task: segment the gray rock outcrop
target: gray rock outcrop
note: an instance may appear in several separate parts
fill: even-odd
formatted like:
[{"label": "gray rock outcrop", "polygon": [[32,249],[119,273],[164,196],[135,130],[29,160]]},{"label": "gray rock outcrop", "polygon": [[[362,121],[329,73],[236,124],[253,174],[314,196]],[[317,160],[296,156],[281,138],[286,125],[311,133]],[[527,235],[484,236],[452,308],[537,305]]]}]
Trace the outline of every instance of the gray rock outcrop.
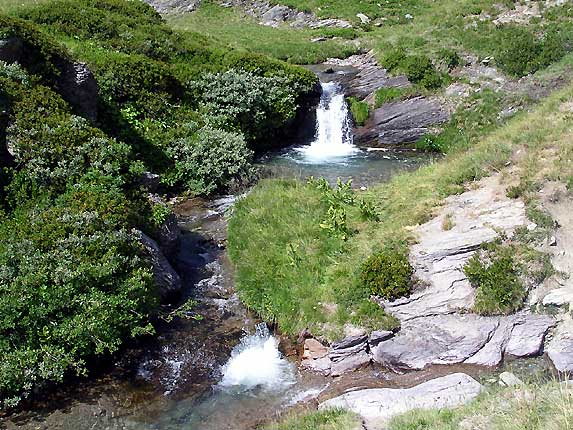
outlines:
[{"label": "gray rock outcrop", "polygon": [[406,144],[415,142],[426,134],[430,132],[431,128],[443,123],[449,119],[449,113],[441,107],[439,102],[422,97],[416,97],[408,100],[386,103],[374,111],[364,126],[357,128],[355,136],[357,144],[376,147]]},{"label": "gray rock outcrop", "polygon": [[200,6],[202,0],[143,0],[148,4],[154,8],[158,13],[165,14],[186,13],[194,11]]},{"label": "gray rock outcrop", "polygon": [[157,242],[152,239],[144,233],[140,231],[134,231],[143,247],[152,266],[155,283],[162,301],[166,301],[180,292],[181,286],[181,280],[178,274],[173,268],[161,250]]},{"label": "gray rock outcrop", "polygon": [[547,353],[556,369],[561,372],[573,372],[573,321],[568,320],[562,323],[557,330],[547,347]]},{"label": "gray rock outcrop", "polygon": [[[60,74],[56,81],[52,83],[60,93],[64,100],[70,104],[76,113],[95,122],[97,116],[98,104],[99,88],[94,76],[85,63],[73,62],[69,59],[55,54],[50,59],[56,66],[59,70]],[[13,63],[20,63],[24,68],[31,67],[35,67],[34,61],[39,61],[45,54],[39,54],[39,48],[31,46],[17,36],[13,36],[5,39],[0,39],[0,60],[10,64]]]},{"label": "gray rock outcrop", "polygon": [[434,409],[460,406],[474,399],[482,390],[482,385],[466,374],[456,373],[428,381],[408,389],[398,389],[386,388],[361,390],[350,392],[324,402],[319,405],[319,410],[326,410],[336,408],[341,408],[352,411],[362,417],[365,421],[367,428],[372,429],[382,429],[389,419],[396,415],[404,413],[414,409]]}]

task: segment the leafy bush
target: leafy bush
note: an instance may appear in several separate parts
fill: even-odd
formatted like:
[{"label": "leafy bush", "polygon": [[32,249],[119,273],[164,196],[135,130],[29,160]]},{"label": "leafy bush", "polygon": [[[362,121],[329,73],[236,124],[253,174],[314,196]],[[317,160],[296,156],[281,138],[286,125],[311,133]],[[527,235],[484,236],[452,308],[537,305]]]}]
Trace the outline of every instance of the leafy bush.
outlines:
[{"label": "leafy bush", "polygon": [[498,33],[498,48],[496,54],[496,63],[507,73],[520,77],[546,67],[561,58],[570,50],[573,39],[573,31],[564,27],[552,27],[546,30],[542,37],[538,37],[532,30],[526,27],[514,25],[508,25],[501,28]]},{"label": "leafy bush", "polygon": [[295,116],[297,107],[297,96],[300,90],[299,85],[294,84],[283,72],[268,77],[244,70],[230,70],[224,73],[212,74],[206,74],[201,80],[191,83],[191,87],[196,93],[201,102],[202,108],[209,117],[210,124],[221,127],[241,130],[255,149],[260,149],[269,145],[269,139],[278,134]]},{"label": "leafy bush", "polygon": [[362,264],[360,276],[361,283],[373,294],[391,300],[408,295],[411,291],[413,269],[409,263],[407,253],[403,250],[397,247],[388,247],[385,249],[372,255]]},{"label": "leafy bush", "polygon": [[462,60],[458,54],[454,51],[450,49],[444,48],[438,52],[438,61],[444,65],[447,70],[450,70],[460,65]]},{"label": "leafy bush", "polygon": [[16,18],[10,17],[0,14],[0,39],[16,37],[23,41],[22,52],[25,52],[21,59],[21,66],[31,74],[39,75],[45,82],[43,83],[54,84],[59,76],[62,63],[69,58],[68,52],[54,40],[41,31],[31,23]]},{"label": "leafy bush", "polygon": [[247,181],[252,178],[253,172],[251,162],[253,153],[247,146],[242,136],[238,134],[224,131],[207,126],[195,131],[194,126],[190,124],[189,129],[190,133],[188,137],[177,139],[167,151],[175,161],[173,171],[167,175],[166,181],[172,185],[180,185],[197,194],[209,194],[215,191],[228,189],[234,185],[240,185],[241,181]]},{"label": "leafy bush", "polygon": [[519,277],[519,272],[513,256],[512,248],[497,245],[489,247],[475,254],[464,266],[464,272],[473,287],[477,289],[474,307],[474,311],[482,315],[505,315],[515,312],[521,308],[527,295],[526,289]]},{"label": "leafy bush", "polygon": [[369,107],[367,103],[359,100],[353,97],[349,97],[348,101],[351,113],[354,120],[355,124],[360,126],[365,124],[369,117]]},{"label": "leafy bush", "polygon": [[52,205],[47,202],[32,204],[22,207],[0,225],[0,377],[0,399],[9,400],[5,405],[16,402],[19,396],[26,393],[43,381],[61,381],[65,373],[71,370],[79,374],[85,373],[85,361],[88,357],[116,351],[124,338],[150,332],[151,328],[147,321],[149,313],[155,304],[150,272],[138,256],[139,247],[127,229],[125,198],[119,190],[107,187],[83,186],[63,196]]},{"label": "leafy bush", "polygon": [[401,48],[397,48],[389,51],[383,58],[382,63],[390,72],[401,72],[405,74],[412,83],[417,84],[426,89],[436,89],[443,85],[444,79],[441,74],[437,71],[432,62],[429,58],[423,55],[409,55]]}]

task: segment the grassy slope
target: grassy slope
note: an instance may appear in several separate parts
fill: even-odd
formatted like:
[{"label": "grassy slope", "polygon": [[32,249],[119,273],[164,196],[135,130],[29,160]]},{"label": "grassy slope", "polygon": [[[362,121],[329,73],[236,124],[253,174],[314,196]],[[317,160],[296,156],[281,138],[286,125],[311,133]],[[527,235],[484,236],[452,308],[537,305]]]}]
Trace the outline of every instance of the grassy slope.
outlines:
[{"label": "grassy slope", "polygon": [[393,419],[389,426],[389,430],[411,430],[415,429],[434,430],[456,430],[462,428],[475,428],[493,430],[513,430],[517,429],[540,430],[568,430],[573,428],[573,394],[571,390],[571,385],[563,385],[556,383],[530,384],[523,387],[502,389],[491,389],[466,406],[460,408],[432,411],[416,410]]},{"label": "grassy slope", "polygon": [[292,415],[282,419],[281,421],[265,427],[265,430],[353,430],[357,429],[360,422],[358,418],[352,414],[342,410],[329,410],[331,411],[315,412],[309,413],[302,415]]},{"label": "grassy slope", "polygon": [[[463,191],[473,181],[502,168],[517,148],[526,148],[530,151],[550,145],[563,152],[567,151],[573,120],[573,115],[559,108],[564,102],[573,100],[573,88],[569,87],[550,97],[532,111],[519,114],[506,125],[488,134],[465,149],[459,149],[450,154],[442,161],[433,163],[414,172],[397,176],[389,183],[376,186],[364,193],[364,198],[376,203],[382,222],[361,222],[356,211],[348,211],[348,224],[359,231],[346,242],[339,241],[335,246],[324,246],[319,239],[325,233],[318,227],[324,216],[325,207],[316,202],[315,191],[304,185],[287,185],[280,181],[266,181],[240,203],[229,227],[231,256],[237,267],[237,285],[245,303],[270,319],[276,319],[285,331],[293,334],[307,326],[319,333],[336,336],[336,328],[349,320],[369,326],[383,326],[392,321],[380,312],[372,316],[372,309],[364,304],[368,294],[360,289],[357,280],[360,263],[375,250],[391,240],[411,240],[411,227],[428,219],[446,196]],[[288,265],[287,250],[295,246],[301,264],[293,269]],[[329,314],[320,304],[333,302],[339,303],[337,313]],[[290,307],[279,305],[287,302]]]},{"label": "grassy slope", "polygon": [[168,18],[173,27],[180,30],[190,30],[199,32],[232,47],[250,50],[294,63],[303,64],[320,62],[330,57],[345,57],[355,52],[356,48],[346,41],[340,40],[333,40],[317,43],[310,42],[312,38],[327,35],[354,36],[354,30],[321,30],[295,29],[288,27],[274,28],[260,25],[252,18],[233,8],[225,8],[210,2],[205,2],[198,11]]}]

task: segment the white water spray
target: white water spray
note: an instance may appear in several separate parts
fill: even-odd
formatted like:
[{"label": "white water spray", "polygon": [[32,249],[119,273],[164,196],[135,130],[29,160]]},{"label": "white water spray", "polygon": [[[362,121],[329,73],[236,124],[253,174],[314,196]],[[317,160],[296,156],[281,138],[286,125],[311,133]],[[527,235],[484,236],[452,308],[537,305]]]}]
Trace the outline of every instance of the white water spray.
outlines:
[{"label": "white water spray", "polygon": [[255,334],[243,338],[240,343],[232,352],[231,357],[223,369],[223,377],[219,385],[224,388],[245,391],[257,388],[261,388],[267,391],[280,391],[295,383],[295,377],[294,366],[283,358],[278,348],[278,340],[270,334],[266,324],[262,323],[257,325]]},{"label": "white water spray", "polygon": [[322,93],[317,113],[317,127],[315,140],[309,146],[305,146],[298,149],[304,158],[302,161],[310,163],[319,163],[336,161],[360,151],[353,143],[350,118],[347,105],[340,84],[333,82],[327,83],[321,83]]}]

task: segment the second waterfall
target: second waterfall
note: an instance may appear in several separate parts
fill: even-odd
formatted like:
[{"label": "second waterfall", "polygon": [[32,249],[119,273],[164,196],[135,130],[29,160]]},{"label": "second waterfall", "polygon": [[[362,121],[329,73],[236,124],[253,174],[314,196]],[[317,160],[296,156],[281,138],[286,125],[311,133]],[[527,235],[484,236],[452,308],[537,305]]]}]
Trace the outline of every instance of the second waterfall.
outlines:
[{"label": "second waterfall", "polygon": [[351,120],[341,85],[335,82],[321,83],[322,93],[319,106],[317,110],[317,125],[315,139],[310,145],[298,148],[305,161],[312,163],[332,162],[356,153],[360,150],[353,144]]}]

